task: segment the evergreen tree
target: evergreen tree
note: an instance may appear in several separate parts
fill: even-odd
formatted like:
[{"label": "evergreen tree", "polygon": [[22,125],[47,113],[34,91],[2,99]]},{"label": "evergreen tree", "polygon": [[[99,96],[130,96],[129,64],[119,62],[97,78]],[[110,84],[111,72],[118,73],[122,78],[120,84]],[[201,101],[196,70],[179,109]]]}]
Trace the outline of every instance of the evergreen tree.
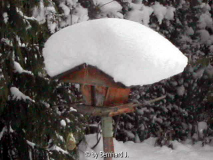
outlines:
[{"label": "evergreen tree", "polygon": [[6,0],[1,2],[0,9],[1,36],[0,34],[1,45],[0,54],[1,58],[0,83],[1,87],[0,94],[0,101],[1,105],[0,112],[0,159],[47,159],[51,158],[56,159],[76,159],[77,155],[77,151],[76,146],[82,138],[84,118],[69,107],[66,104],[76,101],[78,99],[74,93],[79,91],[72,85],[63,83],[50,79],[46,74],[44,70],[42,51],[45,42],[49,36],[60,28],[55,23],[60,20],[57,11],[57,7],[53,1],[38,1]]}]

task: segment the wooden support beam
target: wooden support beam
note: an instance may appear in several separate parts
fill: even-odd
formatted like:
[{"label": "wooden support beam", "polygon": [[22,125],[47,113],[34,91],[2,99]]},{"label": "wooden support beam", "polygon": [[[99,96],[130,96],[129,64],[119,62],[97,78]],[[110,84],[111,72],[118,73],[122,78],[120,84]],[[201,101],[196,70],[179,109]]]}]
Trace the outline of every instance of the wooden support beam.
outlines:
[{"label": "wooden support beam", "polygon": [[68,105],[71,107],[72,107],[78,111],[79,113],[87,115],[96,116],[110,116],[110,117],[118,115],[125,113],[127,113],[134,112],[136,107],[151,103],[153,103],[160,100],[164,99],[167,96],[163,96],[149,101],[147,101],[143,104],[144,103],[131,103],[123,104],[115,106],[110,107],[108,106],[103,106],[99,107],[97,106],[93,106],[81,104],[74,104]]},{"label": "wooden support beam", "polygon": [[92,106],[81,104],[72,104],[68,106],[72,107],[78,111],[76,112],[78,112],[85,115],[98,116],[113,116],[118,115],[123,113],[127,113],[135,111],[134,107],[138,105],[139,104],[129,103],[127,104],[126,104],[115,106],[109,107],[108,105],[107,107],[105,106],[100,107],[96,106]]}]

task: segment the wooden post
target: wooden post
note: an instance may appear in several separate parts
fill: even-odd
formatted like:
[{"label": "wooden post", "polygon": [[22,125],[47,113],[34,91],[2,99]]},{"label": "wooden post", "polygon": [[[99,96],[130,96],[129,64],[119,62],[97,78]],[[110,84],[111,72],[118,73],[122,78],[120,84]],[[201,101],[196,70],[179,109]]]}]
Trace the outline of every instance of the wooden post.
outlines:
[{"label": "wooden post", "polygon": [[[109,116],[109,112],[108,115],[102,116],[101,120],[102,122],[102,130],[103,142],[104,160],[112,160],[112,157],[108,157],[113,154],[107,154],[110,153],[114,153],[113,134],[113,127],[112,123],[113,121],[112,117]],[[105,100],[105,96],[104,97],[103,94],[105,95],[106,94],[107,88],[105,87],[97,86],[93,86],[83,85],[81,89],[85,99],[86,104],[92,105],[95,106],[102,106],[101,109],[102,110],[107,108],[103,106]],[[91,108],[90,111],[92,111],[92,108],[90,107]],[[85,107],[84,110],[86,110]],[[88,106],[87,108],[89,108]]]},{"label": "wooden post", "polygon": [[108,155],[112,155],[107,153],[114,153],[113,135],[113,128],[112,121],[113,121],[112,117],[102,117],[102,127],[103,143],[103,147],[104,153],[106,156],[105,158],[104,156],[104,160],[112,160],[112,157],[107,156]]}]

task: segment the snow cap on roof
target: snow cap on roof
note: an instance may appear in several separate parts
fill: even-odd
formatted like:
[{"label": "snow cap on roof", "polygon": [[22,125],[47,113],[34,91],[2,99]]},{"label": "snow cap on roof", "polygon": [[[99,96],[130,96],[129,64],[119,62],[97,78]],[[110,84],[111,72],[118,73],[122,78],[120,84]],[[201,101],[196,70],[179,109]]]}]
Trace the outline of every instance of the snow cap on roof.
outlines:
[{"label": "snow cap on roof", "polygon": [[123,19],[109,18],[100,19],[83,22],[64,28],[51,36],[47,41],[43,50],[44,61],[47,72],[50,76],[55,76],[71,69],[83,63],[89,64],[95,66],[107,74],[113,77],[116,82],[120,82],[127,86],[136,85],[145,85],[154,83],[182,72],[187,64],[188,60],[174,45],[158,33],[147,27],[138,23]]}]

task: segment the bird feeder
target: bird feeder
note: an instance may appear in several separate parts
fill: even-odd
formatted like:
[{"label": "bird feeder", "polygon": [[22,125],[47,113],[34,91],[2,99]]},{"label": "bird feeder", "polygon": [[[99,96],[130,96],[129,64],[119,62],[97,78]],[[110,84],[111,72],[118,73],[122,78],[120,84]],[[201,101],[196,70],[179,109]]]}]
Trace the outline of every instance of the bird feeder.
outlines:
[{"label": "bird feeder", "polygon": [[[128,103],[128,97],[131,89],[125,86],[152,84],[161,80],[165,79],[182,72],[187,64],[188,60],[172,43],[156,32],[149,28],[138,23],[122,19],[112,18],[105,18],[103,19],[93,20],[76,24],[63,29],[51,36],[45,44],[43,51],[44,61],[47,72],[52,77],[58,78],[62,81],[70,83],[77,83],[81,85],[81,90],[84,100],[84,104],[72,104],[71,107],[74,107],[79,113],[102,117],[102,125],[104,148],[104,153],[114,152],[112,125],[112,116],[126,113],[133,112],[138,104]],[[112,158],[108,157],[104,160],[109,160]]]},{"label": "bird feeder", "polygon": [[[71,69],[68,71],[54,77],[55,78],[59,79],[64,82],[71,83],[75,83],[80,84],[83,97],[84,101],[84,105],[72,105],[78,112],[89,115],[94,116],[102,116],[102,130],[103,136],[104,152],[109,153],[114,152],[113,135],[112,116],[118,115],[135,111],[133,103],[127,104],[130,91],[130,88],[127,88],[124,84],[115,82],[112,77],[92,65],[83,64]],[[109,157],[105,160],[110,160],[111,158]]]}]

